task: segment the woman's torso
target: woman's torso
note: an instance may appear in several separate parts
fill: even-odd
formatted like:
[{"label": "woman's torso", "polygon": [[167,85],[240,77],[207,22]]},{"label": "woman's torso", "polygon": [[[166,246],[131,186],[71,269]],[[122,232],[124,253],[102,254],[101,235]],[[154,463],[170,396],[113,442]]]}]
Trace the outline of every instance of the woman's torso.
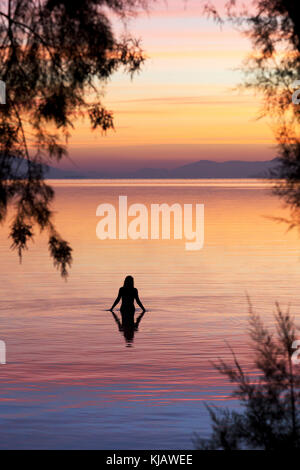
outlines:
[{"label": "woman's torso", "polygon": [[121,297],[122,301],[121,305],[121,309],[128,309],[126,308],[134,309],[134,302],[136,295],[136,289],[134,288],[130,288],[122,287],[121,290]]}]

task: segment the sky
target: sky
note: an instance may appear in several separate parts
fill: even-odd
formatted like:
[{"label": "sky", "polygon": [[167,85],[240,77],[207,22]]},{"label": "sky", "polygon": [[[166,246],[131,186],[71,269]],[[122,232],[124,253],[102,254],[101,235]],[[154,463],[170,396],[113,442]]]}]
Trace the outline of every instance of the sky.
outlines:
[{"label": "sky", "polygon": [[[261,103],[260,98],[234,89],[242,80],[241,66],[251,48],[250,42],[230,25],[220,26],[203,15],[200,0],[173,0],[168,2],[160,1],[148,13],[144,12],[129,21],[127,27],[134,37],[140,38],[148,59],[140,72],[132,79],[120,71],[114,75],[106,87],[103,102],[106,108],[114,112],[115,130],[108,132],[106,136],[91,130],[87,120],[78,122],[69,143],[70,160],[62,166],[76,170],[98,170],[110,171],[115,168],[128,170],[146,167],[169,168],[204,159],[220,161],[233,160],[267,160],[275,157],[274,140],[270,124],[266,121],[257,119]],[[119,22],[115,22],[116,31],[121,31],[123,27]]]}]

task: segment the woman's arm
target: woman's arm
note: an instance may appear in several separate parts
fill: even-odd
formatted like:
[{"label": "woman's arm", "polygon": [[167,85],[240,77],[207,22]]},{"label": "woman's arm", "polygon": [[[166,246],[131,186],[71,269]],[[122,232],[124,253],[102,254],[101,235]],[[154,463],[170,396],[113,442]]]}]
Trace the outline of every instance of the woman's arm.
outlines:
[{"label": "woman's arm", "polygon": [[138,305],[143,311],[144,313],[146,310],[143,305],[139,298],[138,291],[139,290],[135,289],[135,299]]},{"label": "woman's arm", "polygon": [[118,295],[111,308],[110,311],[113,311],[114,307],[118,304],[121,299],[121,289],[120,287]]}]

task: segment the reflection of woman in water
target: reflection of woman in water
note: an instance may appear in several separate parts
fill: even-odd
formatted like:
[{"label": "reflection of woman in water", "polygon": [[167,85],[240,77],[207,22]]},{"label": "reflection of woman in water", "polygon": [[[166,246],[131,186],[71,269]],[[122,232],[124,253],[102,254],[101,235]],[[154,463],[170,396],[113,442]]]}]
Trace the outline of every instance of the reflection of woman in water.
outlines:
[{"label": "reflection of woman in water", "polygon": [[138,290],[134,286],[134,280],[132,276],[127,276],[124,281],[124,285],[119,290],[118,296],[109,311],[113,311],[114,307],[122,300],[120,311],[122,315],[130,316],[134,314],[135,308],[134,302],[135,300],[144,313],[146,311],[142,303],[139,298],[138,294]]},{"label": "reflection of woman in water", "polygon": [[126,343],[126,347],[131,347],[134,341],[134,336],[135,334],[138,330],[139,324],[141,321],[145,313],[145,311],[142,312],[138,317],[136,321],[134,319],[134,315],[131,315],[127,316],[122,314],[122,321],[120,321],[117,315],[112,311],[112,315],[118,326],[119,332],[123,333]]}]

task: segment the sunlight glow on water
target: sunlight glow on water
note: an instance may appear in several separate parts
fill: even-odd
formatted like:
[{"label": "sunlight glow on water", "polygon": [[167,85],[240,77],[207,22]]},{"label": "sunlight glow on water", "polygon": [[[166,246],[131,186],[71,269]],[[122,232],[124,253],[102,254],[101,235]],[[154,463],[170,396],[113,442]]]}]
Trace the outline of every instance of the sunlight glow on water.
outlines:
[{"label": "sunlight glow on water", "polygon": [[[284,308],[290,303],[292,314],[297,315],[299,304],[298,291],[300,268],[299,256],[300,242],[297,232],[286,233],[286,226],[275,223],[265,216],[283,216],[279,200],[270,194],[269,185],[259,181],[234,180],[176,181],[64,181],[54,182],[57,197],[55,207],[58,229],[74,248],[74,262],[68,282],[64,282],[54,270],[48,256],[45,236],[37,235],[34,243],[19,266],[15,253],[10,252],[6,226],[1,232],[0,339],[7,343],[7,365],[0,365],[0,448],[14,447],[23,448],[192,448],[192,432],[209,433],[210,425],[203,403],[207,401],[221,405],[236,405],[229,397],[231,386],[214,369],[211,363],[219,357],[230,360],[230,354],[225,342],[230,343],[247,369],[252,366],[246,329],[247,307],[246,292],[248,292],[256,309],[269,324],[276,299]],[[205,242],[203,251],[186,252],[182,241],[124,240],[98,240],[96,236],[96,207],[102,202],[116,204],[120,194],[126,194],[130,203],[205,203]],[[142,301],[148,310],[135,333],[133,344],[129,347],[112,314],[104,310],[110,307],[126,274],[133,274]]]}]

